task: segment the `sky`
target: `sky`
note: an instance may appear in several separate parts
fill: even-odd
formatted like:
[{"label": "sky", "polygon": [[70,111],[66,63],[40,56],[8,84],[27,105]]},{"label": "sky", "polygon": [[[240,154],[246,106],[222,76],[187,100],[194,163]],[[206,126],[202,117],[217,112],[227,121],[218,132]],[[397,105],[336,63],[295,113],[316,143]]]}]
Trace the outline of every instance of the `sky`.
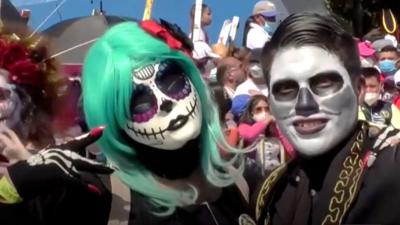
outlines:
[{"label": "sky", "polygon": [[[258,0],[207,0],[203,2],[207,4],[212,8],[212,16],[213,20],[211,25],[206,28],[212,43],[216,42],[224,20],[236,16],[240,16],[240,25],[236,39],[237,43],[241,44],[243,28],[245,20],[251,13],[253,6]],[[196,0],[154,0],[152,15],[154,19],[163,18],[170,22],[177,23],[186,33],[189,29],[189,11],[191,6]],[[92,0],[93,4],[91,4],[91,0],[67,0],[61,7],[41,28],[42,30],[54,24],[66,19],[90,15],[93,8],[99,8],[99,4],[100,0]],[[103,8],[108,15],[115,15],[133,17],[138,19],[142,18],[146,0],[103,0]],[[34,5],[23,6],[18,8],[26,8],[31,10],[31,17],[30,26],[34,29],[45,20],[45,19],[62,0]]]}]

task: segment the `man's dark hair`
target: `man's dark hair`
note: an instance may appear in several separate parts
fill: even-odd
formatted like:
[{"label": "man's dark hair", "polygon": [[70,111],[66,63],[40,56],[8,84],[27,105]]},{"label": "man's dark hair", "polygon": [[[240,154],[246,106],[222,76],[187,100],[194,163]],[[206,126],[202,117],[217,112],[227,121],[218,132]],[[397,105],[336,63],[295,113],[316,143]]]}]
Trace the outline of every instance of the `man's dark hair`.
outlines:
[{"label": "man's dark hair", "polygon": [[[190,15],[191,19],[194,19],[195,13],[196,4],[192,4],[190,12]],[[201,9],[202,15],[206,9],[210,9],[210,7],[206,4],[203,3],[201,7],[202,11]]]},{"label": "man's dark hair", "polygon": [[380,50],[380,53],[385,52],[395,52],[398,56],[399,54],[399,53],[396,47],[392,46],[393,45],[389,45],[384,47]]},{"label": "man's dark hair", "polygon": [[281,49],[288,47],[315,46],[322,48],[338,56],[341,61],[348,72],[354,84],[357,82],[360,76],[360,60],[357,45],[353,37],[344,30],[332,17],[310,12],[301,12],[303,13],[292,14],[283,21],[273,35],[270,41],[264,46],[262,54],[262,63],[264,72],[267,82],[269,82],[270,72],[272,62],[276,53]]},{"label": "man's dark hair", "polygon": [[366,78],[370,78],[372,77],[376,78],[379,83],[380,81],[380,73],[377,69],[372,67],[367,67],[369,68],[362,68],[361,71],[362,77],[366,79]]}]

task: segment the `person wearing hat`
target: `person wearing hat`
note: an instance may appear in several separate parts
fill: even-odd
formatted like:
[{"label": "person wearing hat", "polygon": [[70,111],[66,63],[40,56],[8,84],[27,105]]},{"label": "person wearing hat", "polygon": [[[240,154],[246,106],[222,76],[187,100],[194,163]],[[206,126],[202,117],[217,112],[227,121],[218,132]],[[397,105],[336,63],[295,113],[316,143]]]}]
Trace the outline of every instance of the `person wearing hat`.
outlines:
[{"label": "person wearing hat", "polygon": [[277,14],[277,11],[275,6],[272,2],[263,0],[258,2],[254,6],[252,14],[246,22],[244,34],[243,46],[244,44],[248,49],[262,48],[266,42],[270,39],[277,26],[276,18]]}]

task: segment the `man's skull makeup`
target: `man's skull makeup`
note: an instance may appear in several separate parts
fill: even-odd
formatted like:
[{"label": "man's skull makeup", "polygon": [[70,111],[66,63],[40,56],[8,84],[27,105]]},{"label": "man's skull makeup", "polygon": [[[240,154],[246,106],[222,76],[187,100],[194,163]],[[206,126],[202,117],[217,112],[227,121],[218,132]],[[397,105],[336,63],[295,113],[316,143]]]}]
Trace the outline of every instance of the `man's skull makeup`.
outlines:
[{"label": "man's skull makeup", "polygon": [[277,121],[279,126],[300,154],[310,157],[322,154],[330,150],[342,141],[351,132],[357,120],[357,96],[349,75],[343,64],[337,56],[321,48],[312,46],[305,46],[296,48],[285,48],[277,52],[272,63],[270,73],[270,86],[271,94],[270,98],[271,110]]},{"label": "man's skull makeup", "polygon": [[15,85],[9,84],[6,77],[8,77],[8,72],[0,68],[0,124],[5,125],[11,129],[14,129],[21,120],[21,116],[22,106],[21,101],[18,95],[15,90]]},{"label": "man's skull makeup", "polygon": [[194,139],[200,134],[202,117],[200,99],[192,83],[188,78],[181,66],[177,62],[170,60],[166,60],[161,62],[147,65],[132,72],[133,82],[135,87],[132,95],[131,106],[131,120],[126,124],[125,132],[134,140],[145,145],[159,149],[172,150],[178,149],[190,140]]}]

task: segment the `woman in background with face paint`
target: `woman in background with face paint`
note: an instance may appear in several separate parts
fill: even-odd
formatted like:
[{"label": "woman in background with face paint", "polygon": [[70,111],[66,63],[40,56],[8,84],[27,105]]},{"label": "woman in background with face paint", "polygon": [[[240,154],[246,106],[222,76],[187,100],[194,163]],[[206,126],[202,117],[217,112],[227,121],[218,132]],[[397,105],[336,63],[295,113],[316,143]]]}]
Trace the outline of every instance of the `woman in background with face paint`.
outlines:
[{"label": "woman in background with face paint", "polygon": [[[3,156],[3,161],[9,161],[14,162],[27,157],[26,147],[31,150],[36,149],[41,149],[51,144],[54,144],[52,124],[52,120],[55,115],[55,110],[57,101],[62,94],[61,89],[64,84],[63,79],[58,73],[56,63],[53,59],[49,59],[47,43],[43,38],[38,36],[28,37],[31,33],[26,27],[12,26],[5,26],[0,28],[0,132],[0,156]],[[15,147],[22,155],[12,153]]]},{"label": "woman in background with face paint", "polygon": [[[80,213],[86,215],[97,215],[89,220],[95,224],[96,220],[102,212],[99,208],[93,207],[96,214],[92,213],[86,202],[96,205],[106,205],[107,195],[101,191],[103,186],[99,178],[90,173],[112,173],[111,169],[82,157],[72,151],[72,145],[64,146],[66,150],[56,147],[48,147],[53,144],[52,120],[55,113],[55,105],[61,95],[64,79],[57,73],[55,60],[50,57],[47,44],[41,36],[32,35],[27,29],[16,27],[1,27],[0,38],[0,162],[1,169],[0,174],[0,220],[2,225],[35,224],[92,224],[83,218],[77,222],[76,218],[81,217]],[[26,150],[35,150],[33,155]],[[86,140],[87,135],[79,139]],[[82,149],[77,147],[76,151]]]}]

